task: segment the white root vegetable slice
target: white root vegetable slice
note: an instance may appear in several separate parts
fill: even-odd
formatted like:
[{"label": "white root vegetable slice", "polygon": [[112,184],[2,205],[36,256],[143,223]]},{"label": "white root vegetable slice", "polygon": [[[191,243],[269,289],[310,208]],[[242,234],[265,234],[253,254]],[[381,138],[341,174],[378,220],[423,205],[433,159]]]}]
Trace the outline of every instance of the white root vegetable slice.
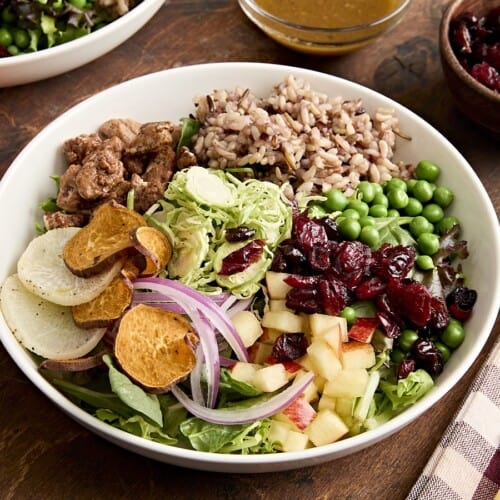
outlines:
[{"label": "white root vegetable slice", "polygon": [[123,264],[123,260],[118,260],[110,267],[100,273],[87,278],[78,277],[67,268],[63,258],[63,250],[66,244],[80,229],[72,227],[54,229],[47,232],[31,241],[19,260],[17,268],[19,279],[29,291],[44,299],[59,305],[71,306],[89,302],[103,292],[108,285],[119,272]]},{"label": "white root vegetable slice", "polygon": [[96,346],[106,332],[106,328],[84,329],[75,326],[70,307],[57,305],[47,301],[33,294],[26,289],[16,275],[12,275],[5,280],[0,291],[0,308],[7,324],[17,339],[25,348],[42,357],[55,360],[64,360],[78,358],[87,354]]}]

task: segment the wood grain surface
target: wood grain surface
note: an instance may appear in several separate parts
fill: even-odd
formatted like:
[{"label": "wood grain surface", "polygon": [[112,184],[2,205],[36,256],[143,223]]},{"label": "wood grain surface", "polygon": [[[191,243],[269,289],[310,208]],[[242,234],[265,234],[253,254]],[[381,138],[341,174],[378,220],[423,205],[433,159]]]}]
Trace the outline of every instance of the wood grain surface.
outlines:
[{"label": "wood grain surface", "polygon": [[[371,45],[351,54],[336,58],[318,58],[295,53],[272,42],[246,19],[235,0],[170,0],[142,30],[118,48],[97,60],[67,74],[32,84],[0,90],[0,175],[4,174],[18,153],[41,129],[73,105],[112,85],[150,72],[197,63],[229,61],[252,61],[285,64],[308,68],[343,77],[367,86],[392,98],[411,109],[444,134],[468,160],[482,180],[498,211],[500,206],[500,146],[498,140],[476,127],[456,110],[443,79],[437,46],[439,21],[446,1],[415,0],[401,24]],[[57,408],[28,381],[0,346],[0,499],[234,499],[314,498],[337,499],[404,499],[417,478],[465,394],[472,380],[500,331],[498,320],[489,342],[463,380],[436,405],[412,424],[382,443],[350,456],[326,464],[283,473],[233,475],[193,471],[163,464],[126,451],[100,438],[78,425]],[[6,245],[6,235],[2,235],[0,241]]]}]

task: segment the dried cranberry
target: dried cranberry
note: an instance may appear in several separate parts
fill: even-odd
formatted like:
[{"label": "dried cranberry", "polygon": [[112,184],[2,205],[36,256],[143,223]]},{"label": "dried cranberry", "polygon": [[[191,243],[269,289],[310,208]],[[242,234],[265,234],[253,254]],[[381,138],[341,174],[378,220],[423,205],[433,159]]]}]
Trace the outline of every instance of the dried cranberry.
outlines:
[{"label": "dried cranberry", "polygon": [[399,281],[395,280],[391,280],[387,289],[387,297],[392,308],[396,310],[401,316],[405,318],[418,327],[424,326],[431,319],[431,296],[427,288],[421,283],[411,280],[405,280]]},{"label": "dried cranberry", "polygon": [[412,346],[412,353],[416,360],[418,365],[425,369],[430,375],[438,375],[443,371],[444,361],[442,354],[432,341],[429,339],[418,338]]},{"label": "dried cranberry", "polygon": [[484,21],[486,26],[495,31],[500,31],[500,6],[497,6],[489,11],[485,17],[485,21]]},{"label": "dried cranberry", "polygon": [[314,246],[323,245],[327,244],[328,238],[325,228],[319,223],[313,219],[309,219],[306,214],[301,214],[294,218],[293,229],[292,228],[293,234],[305,255],[308,256]]},{"label": "dried cranberry", "polygon": [[263,240],[253,240],[244,246],[228,255],[223,259],[221,269],[218,274],[225,275],[231,275],[245,270],[252,264],[256,262],[261,258],[265,244]]},{"label": "dried cranberry", "polygon": [[471,54],[471,35],[468,26],[464,20],[461,20],[454,24],[451,31],[451,41],[453,45],[459,53],[466,54]]},{"label": "dried cranberry", "polygon": [[2,45],[0,45],[0,57],[7,57],[11,56],[11,55],[6,48]]},{"label": "dried cranberry", "polygon": [[401,328],[397,322],[387,313],[378,311],[376,315],[385,334],[389,338],[398,338],[401,333]]},{"label": "dried cranberry", "polygon": [[339,232],[337,227],[337,223],[332,219],[329,217],[325,217],[320,220],[320,221],[326,232],[328,239],[332,241],[341,241],[342,239]]},{"label": "dried cranberry", "polygon": [[464,287],[457,287],[446,296],[446,304],[451,315],[455,318],[461,321],[464,321],[470,317],[477,298],[477,293],[475,290]]},{"label": "dried cranberry", "polygon": [[443,299],[433,296],[431,299],[431,311],[430,326],[434,329],[438,331],[443,330],[448,325],[449,319],[449,315],[445,301]]},{"label": "dried cranberry", "polygon": [[411,372],[415,371],[416,367],[416,363],[414,359],[410,358],[406,358],[401,361],[397,367],[396,374],[398,380],[406,378]]},{"label": "dried cranberry", "polygon": [[346,286],[351,290],[355,289],[368,273],[371,260],[371,249],[366,245],[357,241],[344,241],[339,243],[334,253],[332,260],[332,271],[336,277],[343,281]]},{"label": "dried cranberry", "polygon": [[500,76],[497,70],[487,62],[481,62],[472,66],[471,71],[471,75],[479,82],[491,89],[494,90],[500,89]]},{"label": "dried cranberry", "polygon": [[342,282],[333,277],[329,277],[329,280],[324,279],[319,281],[319,291],[321,303],[324,311],[328,314],[335,316],[339,314],[352,300],[348,290]]},{"label": "dried cranberry", "polygon": [[320,279],[322,279],[318,276],[306,276],[298,274],[290,274],[284,279],[285,283],[295,288],[307,288],[309,289],[317,287]]},{"label": "dried cranberry", "polygon": [[320,312],[322,311],[322,306],[320,302],[320,296],[318,290],[315,288],[292,288],[287,294],[285,301],[287,307],[295,311],[310,314]]},{"label": "dried cranberry", "polygon": [[383,279],[388,280],[392,278],[401,279],[407,276],[409,272],[413,267],[416,255],[415,249],[411,246],[404,246],[400,245],[394,246],[384,243],[377,251],[373,253],[372,272]]},{"label": "dried cranberry", "polygon": [[256,230],[245,226],[239,226],[239,227],[227,229],[225,233],[226,240],[230,242],[241,242],[252,238],[256,235]]},{"label": "dried cranberry", "polygon": [[360,300],[367,300],[377,296],[383,293],[387,287],[387,283],[380,278],[376,276],[363,281],[356,289],[355,292],[356,297]]},{"label": "dried cranberry", "polygon": [[330,266],[330,250],[328,246],[316,246],[311,249],[310,256],[310,265],[313,271],[326,271]]},{"label": "dried cranberry", "polygon": [[304,333],[284,333],[277,338],[272,349],[272,356],[277,362],[282,363],[295,360],[305,355],[307,351],[308,344],[307,339]]}]

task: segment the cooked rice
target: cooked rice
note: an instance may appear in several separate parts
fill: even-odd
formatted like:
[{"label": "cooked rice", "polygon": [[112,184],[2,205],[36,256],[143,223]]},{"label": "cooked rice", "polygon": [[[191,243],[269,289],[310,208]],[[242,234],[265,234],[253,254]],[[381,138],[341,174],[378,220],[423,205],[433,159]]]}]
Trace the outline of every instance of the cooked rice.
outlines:
[{"label": "cooked rice", "polygon": [[258,98],[249,89],[217,90],[205,96],[195,98],[196,116],[201,122],[200,130],[195,139],[195,152],[201,162],[209,167],[223,169],[230,168],[253,167],[255,175],[259,178],[281,183],[289,181],[296,191],[309,194],[324,192],[335,186],[351,194],[360,181],[364,179],[381,183],[393,177],[407,178],[411,176],[412,166],[393,160],[399,123],[393,109],[381,108],[376,110],[372,116],[363,108],[361,100],[345,100],[340,96],[332,97],[313,90],[308,82],[289,75],[282,83],[276,86],[268,97]]}]

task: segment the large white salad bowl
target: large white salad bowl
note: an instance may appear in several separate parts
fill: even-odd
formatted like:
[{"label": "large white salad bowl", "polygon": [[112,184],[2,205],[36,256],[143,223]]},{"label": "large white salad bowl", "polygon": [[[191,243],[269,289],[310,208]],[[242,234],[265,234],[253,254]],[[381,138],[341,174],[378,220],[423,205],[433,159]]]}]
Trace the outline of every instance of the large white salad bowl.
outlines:
[{"label": "large white salad bowl", "polygon": [[372,110],[380,106],[394,108],[400,119],[401,129],[412,138],[398,144],[397,157],[408,162],[430,159],[442,167],[442,182],[455,192],[456,197],[454,213],[462,222],[464,238],[468,240],[470,253],[464,268],[470,287],[477,289],[479,296],[474,313],[467,326],[469,334],[460,348],[454,353],[432,391],[408,410],[376,429],[329,445],[290,453],[238,456],[192,451],[151,442],[114,428],[97,420],[72,403],[40,375],[33,360],[17,342],[1,317],[0,338],[6,350],[28,379],[61,409],[86,428],[117,445],[150,458],[184,467],[223,472],[270,472],[318,464],[350,454],[385,439],[417,418],[443,397],[463,376],[481,351],[493,327],[500,303],[500,236],[495,210],[484,188],[470,165],[444,137],[419,117],[397,103],[358,84],[320,73],[291,67],[252,63],[219,63],[178,68],[148,75],[118,85],[96,95],[70,109],[39,133],[24,149],[10,167],[0,183],[0,234],[4,235],[0,263],[0,282],[15,271],[17,260],[34,234],[34,223],[41,218],[37,203],[53,193],[54,185],[49,176],[61,172],[63,167],[61,147],[65,140],[78,134],[94,132],[101,123],[112,117],[127,117],[142,121],[171,119],[177,120],[193,112],[192,97],[219,88],[248,87],[258,94],[268,94],[272,87],[290,74],[307,79],[316,90],[350,99],[362,98],[365,108]]},{"label": "large white salad bowl", "polygon": [[165,0],[145,0],[118,19],[98,30],[82,37],[57,46],[31,53],[0,59],[0,88],[25,84],[45,79],[70,71],[86,64],[100,57],[115,48],[133,35],[147,23],[161,7]]}]

